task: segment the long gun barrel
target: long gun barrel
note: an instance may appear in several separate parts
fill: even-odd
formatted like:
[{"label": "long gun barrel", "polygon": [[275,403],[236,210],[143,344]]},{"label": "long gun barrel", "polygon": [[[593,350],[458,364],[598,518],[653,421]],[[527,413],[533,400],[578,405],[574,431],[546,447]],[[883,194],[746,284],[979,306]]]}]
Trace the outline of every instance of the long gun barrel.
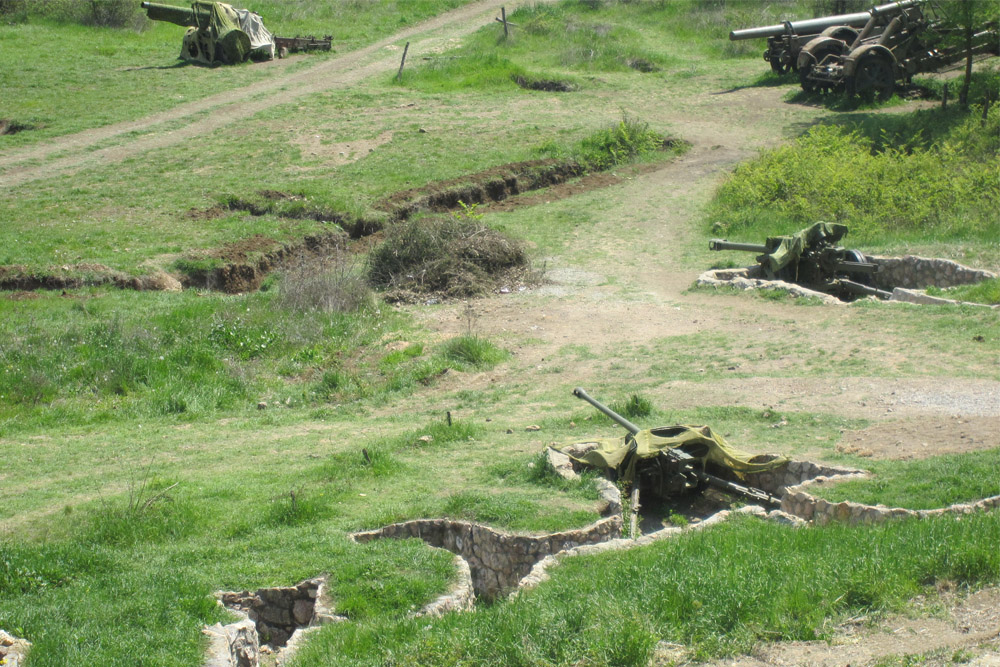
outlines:
[{"label": "long gun barrel", "polygon": [[196,27],[199,25],[198,18],[192,8],[187,8],[143,1],[140,5],[142,9],[146,10],[148,19],[167,22],[186,27]]},{"label": "long gun barrel", "polygon": [[733,250],[761,253],[768,253],[769,249],[764,245],[760,244],[740,243],[730,242],[720,239],[712,239],[709,243],[710,250],[718,251]]},{"label": "long gun barrel", "polygon": [[788,22],[767,26],[730,31],[729,39],[733,41],[771,37],[776,37],[787,32],[800,35],[818,34],[829,27],[845,25],[855,27],[864,27],[873,14],[877,14],[902,9],[919,4],[925,0],[903,0],[899,2],[895,2],[875,7],[869,11]]},{"label": "long gun barrel", "polygon": [[623,427],[633,436],[640,431],[639,427],[590,396],[587,393],[584,389],[578,387],[573,390],[573,395],[587,402],[604,414]]}]

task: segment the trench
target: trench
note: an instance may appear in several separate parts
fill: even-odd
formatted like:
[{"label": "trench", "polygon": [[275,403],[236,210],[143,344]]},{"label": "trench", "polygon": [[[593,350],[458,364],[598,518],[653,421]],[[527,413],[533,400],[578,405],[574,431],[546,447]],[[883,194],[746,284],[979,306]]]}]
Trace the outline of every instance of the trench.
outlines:
[{"label": "trench", "polygon": [[[242,211],[254,216],[274,215],[279,218],[313,220],[329,226],[327,230],[285,242],[261,236],[240,240],[215,249],[188,255],[188,260],[218,259],[218,265],[205,268],[196,265],[205,263],[196,261],[181,267],[176,277],[160,271],[150,275],[135,276],[98,264],[84,264],[36,270],[16,265],[0,266],[0,290],[74,289],[83,287],[111,285],[123,289],[146,290],[173,290],[185,287],[206,289],[228,293],[242,293],[257,290],[270,273],[278,269],[291,258],[307,253],[323,255],[358,244],[361,249],[389,224],[405,221],[419,212],[445,213],[471,206],[505,202],[517,195],[565,184],[574,179],[602,174],[593,172],[574,160],[545,159],[507,164],[457,178],[432,183],[420,188],[397,192],[377,203],[372,214],[360,216],[310,204],[301,196],[266,189],[246,197],[231,197],[205,211],[191,211],[187,215],[207,219],[223,215],[227,211]],[[665,152],[681,145],[680,140],[666,139],[661,147]],[[611,183],[606,180],[596,180],[589,187],[602,187]]]},{"label": "trench", "polygon": [[[836,521],[871,524],[903,517],[926,517],[945,513],[962,514],[1000,507],[1000,496],[935,510],[906,510],[846,502],[832,503],[812,497],[804,489],[810,485],[868,476],[866,471],[792,459],[768,471],[746,475],[740,482],[781,497],[781,508],[769,512],[754,504],[732,510],[732,498],[711,488],[660,503],[645,501],[641,537],[622,538],[623,517],[620,493],[615,485],[604,479],[595,480],[603,503],[603,517],[589,527],[540,535],[511,534],[482,524],[442,518],[410,520],[352,534],[350,538],[359,543],[380,539],[421,539],[431,547],[444,549],[456,554],[457,581],[446,594],[428,604],[414,616],[440,616],[448,612],[472,610],[476,600],[494,600],[537,585],[548,577],[547,569],[563,558],[643,546],[719,523],[736,514],[748,514],[794,526],[812,522],[821,524]],[[218,594],[222,603],[246,617],[241,621],[208,633],[220,639],[206,666],[258,667],[260,652],[273,653],[282,665],[292,656],[309,631],[325,623],[348,620],[333,614],[325,592],[326,579],[319,577],[290,586]],[[547,451],[548,464],[561,476],[572,479],[579,477],[570,457],[550,447]],[[683,525],[656,524],[667,513],[685,516]]]},{"label": "trench", "polygon": [[35,129],[35,127],[29,124],[21,123],[11,119],[0,119],[0,136],[11,135],[21,132]]},{"label": "trench", "polygon": [[[965,266],[951,260],[913,256],[894,257],[871,255],[863,255],[864,261],[878,266],[872,286],[884,292],[888,301],[905,302],[919,304],[953,304],[958,302],[945,298],[928,296],[923,292],[929,287],[944,289],[964,285],[971,285],[996,278],[998,274]],[[713,287],[727,286],[742,290],[782,290],[794,296],[818,298],[829,304],[848,303],[860,295],[837,296],[802,285],[779,280],[766,280],[759,264],[749,267],[734,269],[717,269],[704,272],[696,281],[697,285]]]}]

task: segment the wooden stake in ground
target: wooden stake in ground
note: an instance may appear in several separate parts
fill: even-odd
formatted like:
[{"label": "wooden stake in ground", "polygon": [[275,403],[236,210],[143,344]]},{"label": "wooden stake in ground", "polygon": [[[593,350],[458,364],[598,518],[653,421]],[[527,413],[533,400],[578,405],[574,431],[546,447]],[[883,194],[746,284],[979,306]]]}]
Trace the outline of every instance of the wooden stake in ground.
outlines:
[{"label": "wooden stake in ground", "polygon": [[509,38],[509,28],[507,20],[505,8],[501,6],[501,16],[504,29],[504,36],[505,40]]},{"label": "wooden stake in ground", "polygon": [[401,79],[402,74],[405,63],[408,50],[410,44],[411,43],[407,42],[404,48],[402,56],[401,61],[397,75],[397,81]]}]

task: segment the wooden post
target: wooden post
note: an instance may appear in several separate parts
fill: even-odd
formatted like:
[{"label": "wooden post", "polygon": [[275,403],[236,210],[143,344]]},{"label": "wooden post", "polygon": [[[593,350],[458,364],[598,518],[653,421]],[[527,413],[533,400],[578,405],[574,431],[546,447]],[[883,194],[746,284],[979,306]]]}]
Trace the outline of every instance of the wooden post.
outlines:
[{"label": "wooden post", "polygon": [[450,411],[447,411],[446,414],[448,427],[452,427],[452,415]]},{"label": "wooden post", "polygon": [[504,7],[501,7],[501,16],[504,28],[504,37],[506,41],[509,37],[509,28],[506,15],[506,11]]},{"label": "wooden post", "polygon": [[410,44],[408,41],[404,47],[404,51],[402,55],[401,62],[397,75],[397,81],[401,79],[402,74],[405,63],[408,50]]}]

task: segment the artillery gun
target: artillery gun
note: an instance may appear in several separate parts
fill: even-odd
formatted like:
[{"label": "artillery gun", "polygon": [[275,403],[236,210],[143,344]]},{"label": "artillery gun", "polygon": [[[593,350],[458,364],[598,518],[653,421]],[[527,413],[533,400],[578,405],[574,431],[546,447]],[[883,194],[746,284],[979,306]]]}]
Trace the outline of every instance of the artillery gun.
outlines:
[{"label": "artillery gun", "polygon": [[870,295],[885,299],[891,298],[891,293],[874,287],[874,276],[878,270],[878,264],[866,262],[863,254],[858,251],[840,247],[836,244],[848,233],[848,226],[840,224],[819,222],[793,235],[767,238],[764,244],[734,243],[719,239],[711,239],[709,248],[716,251],[733,250],[759,253],[756,258],[764,275],[771,280],[781,280],[798,284],[843,298]]},{"label": "artillery gun", "polygon": [[273,58],[275,51],[275,38],[264,26],[260,16],[248,10],[235,8],[228,4],[219,2],[195,1],[190,9],[151,2],[142,2],[141,6],[151,20],[165,21],[189,28],[184,36],[180,57],[186,61],[207,64],[237,64],[249,59],[268,60]]},{"label": "artillery gun", "polygon": [[[1000,56],[1000,34],[995,23],[984,25],[982,30],[973,34],[965,46],[956,46],[963,29],[948,24],[934,3],[929,0],[917,0],[892,8],[876,8],[861,32],[851,43],[819,37],[806,44],[799,53],[797,65],[803,90],[845,91],[847,95],[884,100],[892,96],[897,81],[909,81],[914,74],[938,71],[974,55],[989,53]],[[879,26],[891,15],[891,19],[881,30]]]},{"label": "artillery gun", "polygon": [[746,474],[767,471],[785,463],[787,459],[771,456],[755,457],[735,449],[707,426],[692,426],[678,425],[644,430],[590,396],[581,388],[575,388],[572,395],[589,403],[628,431],[624,438],[599,443],[580,457],[569,455],[580,464],[600,469],[613,479],[631,485],[633,512],[637,511],[640,488],[662,498],[677,496],[711,486],[753,501],[775,506],[780,505],[780,499],[765,491],[724,478],[720,474],[741,477]]},{"label": "artillery gun", "polygon": [[785,21],[779,24],[731,31],[729,37],[731,41],[767,38],[767,47],[763,55],[764,60],[769,62],[773,71],[781,75],[799,67],[799,55],[804,46],[818,37],[837,41],[843,44],[851,44],[859,34],[857,29],[863,27],[875,16],[882,16],[897,8],[914,4],[917,0],[904,0],[878,6],[868,11],[792,21]]}]

